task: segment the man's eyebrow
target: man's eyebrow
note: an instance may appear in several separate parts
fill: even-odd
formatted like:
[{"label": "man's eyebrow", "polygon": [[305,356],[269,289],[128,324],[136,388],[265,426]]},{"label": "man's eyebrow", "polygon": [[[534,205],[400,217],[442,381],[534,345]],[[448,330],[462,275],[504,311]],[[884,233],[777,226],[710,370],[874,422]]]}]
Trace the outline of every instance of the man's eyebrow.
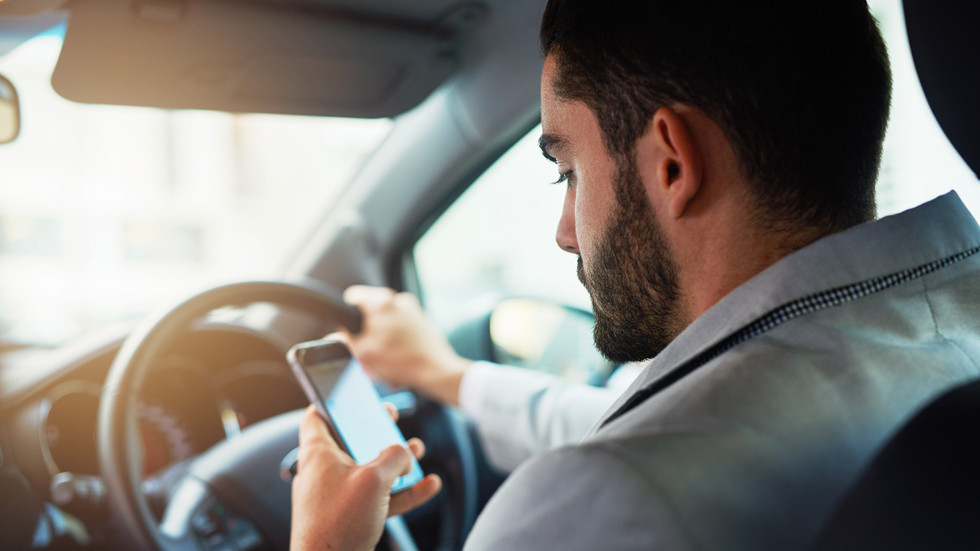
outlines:
[{"label": "man's eyebrow", "polygon": [[557,136],[549,134],[542,134],[539,138],[538,143],[544,157],[550,161],[556,163],[557,161],[554,155],[555,151],[565,147],[566,143],[563,139]]}]

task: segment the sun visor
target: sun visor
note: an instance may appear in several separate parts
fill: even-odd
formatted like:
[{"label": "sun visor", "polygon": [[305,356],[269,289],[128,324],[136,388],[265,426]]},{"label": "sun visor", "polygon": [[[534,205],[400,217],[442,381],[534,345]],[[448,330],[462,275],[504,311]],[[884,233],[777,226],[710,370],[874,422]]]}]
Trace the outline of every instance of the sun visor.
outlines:
[{"label": "sun visor", "polygon": [[173,109],[192,109],[373,118],[395,116],[417,105],[452,74],[458,63],[458,48],[463,32],[482,17],[476,4],[464,4],[432,24],[308,8],[292,7],[282,3],[195,1],[128,2],[117,0],[77,0],[72,3],[63,48],[52,78],[55,90],[66,99],[87,103],[134,105]]}]

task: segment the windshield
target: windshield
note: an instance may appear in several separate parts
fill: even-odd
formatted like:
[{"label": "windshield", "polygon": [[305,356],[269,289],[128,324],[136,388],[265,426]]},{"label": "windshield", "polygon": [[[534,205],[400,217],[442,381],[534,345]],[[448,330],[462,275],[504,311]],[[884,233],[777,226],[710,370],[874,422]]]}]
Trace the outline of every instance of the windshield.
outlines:
[{"label": "windshield", "polygon": [[62,99],[51,89],[51,76],[61,45],[63,32],[57,29],[32,39],[0,58],[0,71],[17,86],[22,104],[22,136],[0,149],[0,338],[34,344],[55,344],[95,326],[140,317],[152,309],[215,283],[280,275],[283,262],[390,129],[391,121],[185,111],[79,104]]}]

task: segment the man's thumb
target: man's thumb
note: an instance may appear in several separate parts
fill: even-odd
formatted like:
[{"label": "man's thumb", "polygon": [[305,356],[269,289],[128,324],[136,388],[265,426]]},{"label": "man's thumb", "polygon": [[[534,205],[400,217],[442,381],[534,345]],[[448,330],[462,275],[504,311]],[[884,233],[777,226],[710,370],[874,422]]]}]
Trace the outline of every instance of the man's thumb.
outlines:
[{"label": "man's thumb", "polygon": [[411,468],[411,452],[405,447],[397,443],[386,448],[379,454],[377,458],[368,464],[372,468],[376,469],[379,479],[389,485],[393,484],[395,479],[410,472]]}]

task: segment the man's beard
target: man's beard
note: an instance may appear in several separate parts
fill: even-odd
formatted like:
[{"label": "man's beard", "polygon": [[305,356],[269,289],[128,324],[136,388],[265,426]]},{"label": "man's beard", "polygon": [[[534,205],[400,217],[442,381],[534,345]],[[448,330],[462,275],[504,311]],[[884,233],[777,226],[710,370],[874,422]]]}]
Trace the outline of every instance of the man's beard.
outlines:
[{"label": "man's beard", "polygon": [[610,223],[603,232],[591,256],[588,275],[580,255],[578,262],[578,277],[590,294],[595,317],[594,338],[598,350],[611,361],[621,363],[644,360],[657,356],[681,330],[678,315],[679,289],[676,266],[661,228],[650,205],[634,161],[621,161],[615,182],[617,204]]}]

